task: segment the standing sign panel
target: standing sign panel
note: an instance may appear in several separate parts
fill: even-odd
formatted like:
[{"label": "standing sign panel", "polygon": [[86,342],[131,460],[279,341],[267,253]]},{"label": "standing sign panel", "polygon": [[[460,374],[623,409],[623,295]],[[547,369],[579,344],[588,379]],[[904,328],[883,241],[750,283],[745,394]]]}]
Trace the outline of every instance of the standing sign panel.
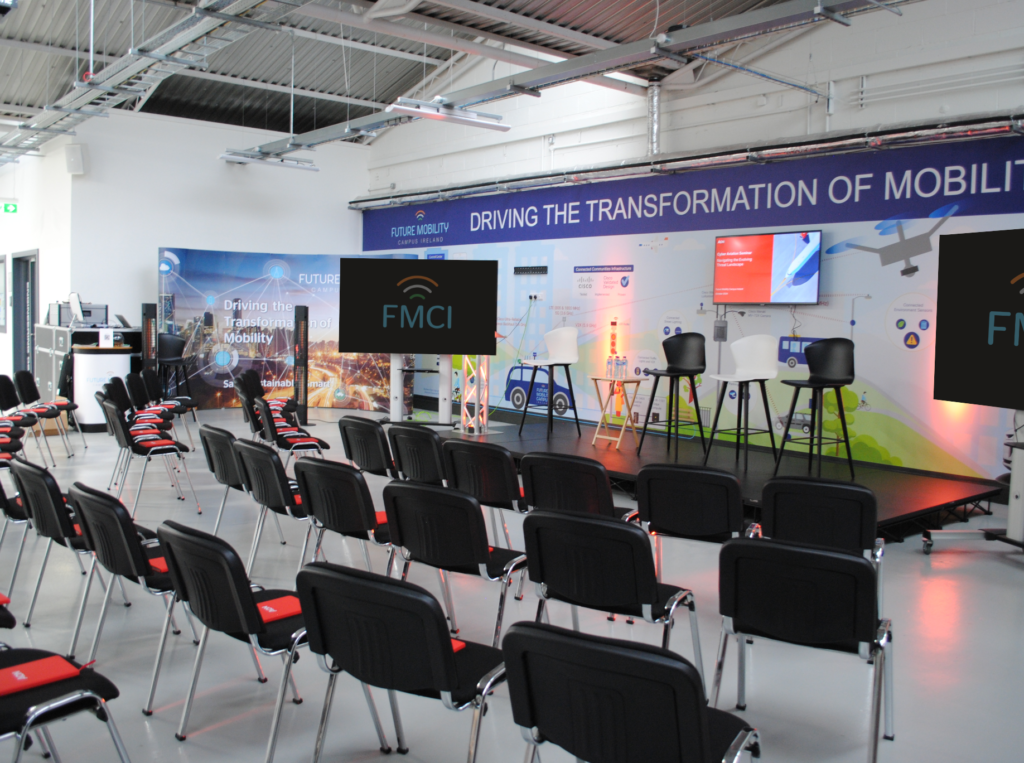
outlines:
[{"label": "standing sign panel", "polygon": [[340,282],[352,286],[340,301],[338,350],[342,352],[383,352],[429,354],[471,354],[494,355],[496,351],[498,265],[497,261],[394,260],[344,259],[340,261]]}]

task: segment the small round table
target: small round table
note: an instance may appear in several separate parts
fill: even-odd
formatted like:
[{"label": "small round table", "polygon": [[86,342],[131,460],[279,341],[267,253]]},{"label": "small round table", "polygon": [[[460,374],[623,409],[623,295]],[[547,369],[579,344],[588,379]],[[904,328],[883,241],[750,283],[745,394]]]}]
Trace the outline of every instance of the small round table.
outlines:
[{"label": "small round table", "polygon": [[[633,404],[638,393],[640,383],[648,380],[641,377],[631,377],[616,379],[605,376],[590,376],[594,382],[597,396],[600,404],[601,414],[592,444],[596,444],[598,439],[603,439],[615,441],[617,450],[621,445],[621,441],[627,428],[631,429],[634,439],[634,444],[638,447],[639,443],[635,426],[633,420]],[[626,410],[624,421],[617,436],[611,435],[612,413],[610,407],[615,397],[615,392],[617,385],[621,387]],[[607,384],[607,397],[602,395],[602,384]],[[607,434],[601,434],[602,426]],[[632,395],[628,390],[632,385]]]}]

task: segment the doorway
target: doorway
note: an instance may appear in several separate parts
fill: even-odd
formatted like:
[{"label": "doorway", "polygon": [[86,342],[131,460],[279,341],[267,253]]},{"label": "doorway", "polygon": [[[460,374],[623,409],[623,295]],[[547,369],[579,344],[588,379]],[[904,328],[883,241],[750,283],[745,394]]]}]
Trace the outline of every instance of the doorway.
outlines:
[{"label": "doorway", "polygon": [[12,314],[13,334],[12,338],[13,364],[14,371],[27,370],[34,373],[35,326],[38,321],[39,312],[38,293],[38,249],[12,254],[12,275],[11,292],[13,297]]}]

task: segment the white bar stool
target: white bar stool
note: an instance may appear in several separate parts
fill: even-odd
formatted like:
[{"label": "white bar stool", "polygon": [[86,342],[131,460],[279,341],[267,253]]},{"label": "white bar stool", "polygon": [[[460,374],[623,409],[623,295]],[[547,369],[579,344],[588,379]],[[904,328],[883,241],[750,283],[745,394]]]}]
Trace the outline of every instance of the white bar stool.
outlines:
[{"label": "white bar stool", "polygon": [[569,366],[579,361],[578,342],[578,329],[574,327],[561,327],[548,332],[543,337],[548,350],[548,357],[524,360],[522,364],[534,367],[531,378],[519,430],[520,436],[529,409],[538,368],[543,367],[547,369],[548,378],[547,403],[547,435],[549,438],[553,430],[554,400],[555,396],[554,371],[555,367],[562,366],[565,370],[569,395],[569,403],[574,415],[578,436],[582,436],[580,428]]},{"label": "white bar stool", "polygon": [[[716,431],[736,433],[736,461],[739,459],[741,436],[744,441],[744,469],[749,463],[749,437],[751,433],[768,433],[771,439],[773,458],[777,456],[765,384],[767,380],[776,378],[778,374],[778,340],[770,335],[752,335],[732,343],[729,348],[735,362],[736,372],[732,374],[713,374],[708,376],[722,383],[710,436],[703,463],[706,465],[712,448]],[[727,389],[730,382],[738,385],[737,427],[728,429],[716,430]],[[749,384],[755,381],[760,387],[768,428],[749,430]]]}]

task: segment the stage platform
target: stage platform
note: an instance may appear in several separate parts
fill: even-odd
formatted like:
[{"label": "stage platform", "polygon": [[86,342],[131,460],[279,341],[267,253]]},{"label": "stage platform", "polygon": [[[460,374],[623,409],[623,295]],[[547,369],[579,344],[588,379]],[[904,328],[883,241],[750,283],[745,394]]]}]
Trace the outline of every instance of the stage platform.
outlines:
[{"label": "stage platform", "polygon": [[[855,462],[856,482],[871,489],[878,498],[878,522],[880,534],[888,540],[899,540],[927,529],[938,529],[950,516],[964,521],[974,511],[988,511],[980,504],[999,495],[1005,486],[995,481],[951,476]],[[647,464],[674,463],[697,466],[701,464],[702,454],[699,437],[678,440],[678,455],[674,440],[669,454],[666,449],[666,436],[649,432],[640,456],[632,445],[632,435],[627,431],[621,449],[616,450],[614,443],[600,440],[592,445],[595,426],[581,423],[582,436],[578,437],[573,422],[556,421],[551,438],[546,437],[546,423],[540,417],[530,416],[520,437],[517,416],[515,421],[494,421],[491,431],[484,435],[464,435],[460,432],[440,431],[442,438],[454,437],[499,444],[509,449],[517,459],[527,453],[538,452],[578,455],[598,460],[604,464],[611,478],[632,494],[632,485],[640,468]],[[716,440],[707,466],[736,474],[740,481],[749,518],[755,521],[762,487],[772,476],[774,463],[770,449],[750,447],[748,464],[742,451],[737,460],[735,442]],[[785,451],[779,476],[808,476],[806,447]],[[822,460],[822,478],[846,481],[850,479],[846,460],[827,457]]]}]

